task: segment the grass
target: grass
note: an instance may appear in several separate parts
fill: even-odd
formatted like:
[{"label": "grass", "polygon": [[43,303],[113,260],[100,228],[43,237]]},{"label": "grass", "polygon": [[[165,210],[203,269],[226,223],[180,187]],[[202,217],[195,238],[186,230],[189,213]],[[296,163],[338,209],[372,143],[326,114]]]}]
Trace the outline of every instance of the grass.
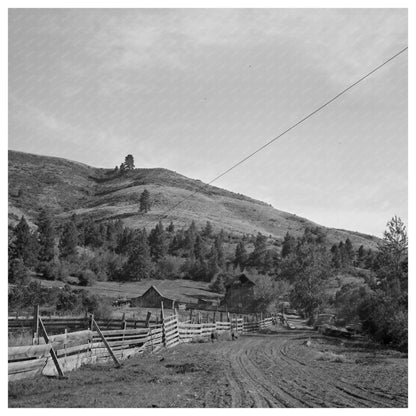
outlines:
[{"label": "grass", "polygon": [[[168,220],[172,220],[177,227],[188,226],[193,219],[200,228],[209,220],[216,231],[222,228],[228,233],[239,234],[255,234],[259,232],[281,239],[287,231],[296,236],[302,234],[305,227],[317,225],[308,220],[289,213],[278,210],[263,202],[213,186],[208,186],[201,190],[201,182],[165,169],[137,169],[123,177],[113,177],[109,169],[99,169],[63,159],[40,156],[19,152],[9,151],[9,219],[13,224],[22,213],[32,220],[42,206],[48,206],[63,218],[70,216],[74,213],[100,220],[120,218],[129,227],[140,228],[149,222],[157,221],[161,213],[186,197],[192,192],[198,191],[194,196],[177,207]],[[376,242],[373,237],[348,231],[325,228],[330,244],[349,238],[355,246],[363,245],[369,248],[375,248]],[[138,198],[144,188],[148,189],[153,200],[152,210],[146,215],[138,213]]]},{"label": "grass", "polygon": [[326,361],[338,363],[343,363],[347,362],[346,356],[342,354],[336,354],[330,351],[320,352],[317,358],[318,361]]}]

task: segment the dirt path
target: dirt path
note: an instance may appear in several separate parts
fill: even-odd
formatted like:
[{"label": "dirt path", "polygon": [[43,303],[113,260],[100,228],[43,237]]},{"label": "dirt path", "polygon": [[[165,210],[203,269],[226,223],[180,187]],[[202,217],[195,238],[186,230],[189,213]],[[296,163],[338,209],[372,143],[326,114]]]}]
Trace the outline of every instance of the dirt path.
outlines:
[{"label": "dirt path", "polygon": [[[292,331],[287,333],[244,337],[237,343],[224,343],[215,351],[231,364],[226,372],[231,394],[231,407],[402,407],[407,405],[407,359],[391,360],[384,358],[382,363],[375,361],[366,365],[360,364],[356,357],[363,352],[350,351],[344,362],[328,362],[316,360],[321,356],[322,341],[316,337],[316,333],[303,331]],[[345,353],[345,348],[332,346],[332,350],[340,350]],[[305,346],[305,341],[310,338],[312,347]],[[384,367],[381,375],[380,366]],[[401,383],[396,383],[401,377]]]},{"label": "dirt path", "polygon": [[[319,337],[315,331],[296,330],[292,331],[270,331],[266,334],[242,336],[236,341],[182,345],[157,354],[138,357],[125,361],[123,368],[117,370],[108,365],[85,368],[70,374],[69,379],[60,381],[44,379],[9,386],[9,406],[14,407],[56,407],[60,406],[107,407],[407,407],[407,359],[395,352],[375,352],[355,347],[343,341]],[[339,360],[320,360],[326,354]]]}]

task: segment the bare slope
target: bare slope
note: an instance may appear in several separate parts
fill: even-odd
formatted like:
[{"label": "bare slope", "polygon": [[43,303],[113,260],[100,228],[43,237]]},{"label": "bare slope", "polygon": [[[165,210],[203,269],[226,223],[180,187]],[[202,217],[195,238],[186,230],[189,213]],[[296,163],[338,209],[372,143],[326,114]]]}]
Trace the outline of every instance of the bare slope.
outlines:
[{"label": "bare slope", "polygon": [[[208,186],[201,189],[202,181],[188,178],[175,172],[160,168],[152,169],[136,169],[125,176],[115,176],[110,169],[100,169],[63,159],[9,151],[9,220],[14,223],[22,214],[32,220],[42,206],[48,206],[59,216],[64,217],[74,214],[87,215],[99,220],[120,218],[128,227],[137,228],[149,224],[151,228],[161,214],[194,191],[198,192],[170,213],[166,221],[173,221],[177,226],[188,225],[193,219],[200,227],[210,220],[215,228],[238,234],[244,233],[253,234],[259,232],[281,239],[287,231],[295,235],[302,234],[305,227],[318,225],[308,220],[279,210],[263,202],[213,186]],[[338,242],[349,237],[355,246],[362,244],[367,247],[375,247],[378,238],[353,232],[327,228],[329,242]],[[153,204],[151,212],[146,215],[139,213],[139,196],[145,188],[151,193]]]}]

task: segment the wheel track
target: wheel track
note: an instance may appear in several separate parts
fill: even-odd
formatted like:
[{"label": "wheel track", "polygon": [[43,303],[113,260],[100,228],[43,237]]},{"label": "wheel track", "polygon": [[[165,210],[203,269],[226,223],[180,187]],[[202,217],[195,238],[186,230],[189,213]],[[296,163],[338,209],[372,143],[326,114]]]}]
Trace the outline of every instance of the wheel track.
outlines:
[{"label": "wheel track", "polygon": [[[364,396],[357,391],[362,391],[369,395],[377,395],[370,390],[361,388],[360,387],[344,381],[341,384],[339,381],[333,380],[332,386],[344,395],[350,396],[354,400],[360,405],[363,405],[367,407],[374,407],[375,404],[378,407],[392,407],[390,403],[386,403],[386,401],[380,401],[376,399],[369,397]],[[322,377],[322,373],[326,371],[320,366],[318,365],[319,371],[315,371],[314,367],[313,367],[293,356],[288,353],[289,349],[288,348],[290,340],[287,340],[281,350],[281,355],[288,359],[296,362],[302,366],[308,367],[308,372],[314,371],[315,377],[323,382],[327,382],[327,379]]]}]

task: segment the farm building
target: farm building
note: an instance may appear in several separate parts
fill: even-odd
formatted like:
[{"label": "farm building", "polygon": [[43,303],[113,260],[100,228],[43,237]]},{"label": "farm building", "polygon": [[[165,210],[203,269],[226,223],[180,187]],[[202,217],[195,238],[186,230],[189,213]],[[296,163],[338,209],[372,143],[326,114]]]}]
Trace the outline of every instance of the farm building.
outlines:
[{"label": "farm building", "polygon": [[152,285],[148,290],[144,292],[141,296],[131,299],[131,306],[134,307],[161,308],[161,302],[163,301],[164,308],[171,308],[174,306],[175,308],[182,309],[185,307],[185,303],[180,301],[180,300],[169,298],[163,295],[156,287]]},{"label": "farm building", "polygon": [[226,307],[230,311],[239,311],[237,312],[249,311],[251,306],[254,299],[254,293],[255,283],[251,280],[243,273],[235,278],[230,282],[226,285],[226,293],[224,298],[221,304]]}]

